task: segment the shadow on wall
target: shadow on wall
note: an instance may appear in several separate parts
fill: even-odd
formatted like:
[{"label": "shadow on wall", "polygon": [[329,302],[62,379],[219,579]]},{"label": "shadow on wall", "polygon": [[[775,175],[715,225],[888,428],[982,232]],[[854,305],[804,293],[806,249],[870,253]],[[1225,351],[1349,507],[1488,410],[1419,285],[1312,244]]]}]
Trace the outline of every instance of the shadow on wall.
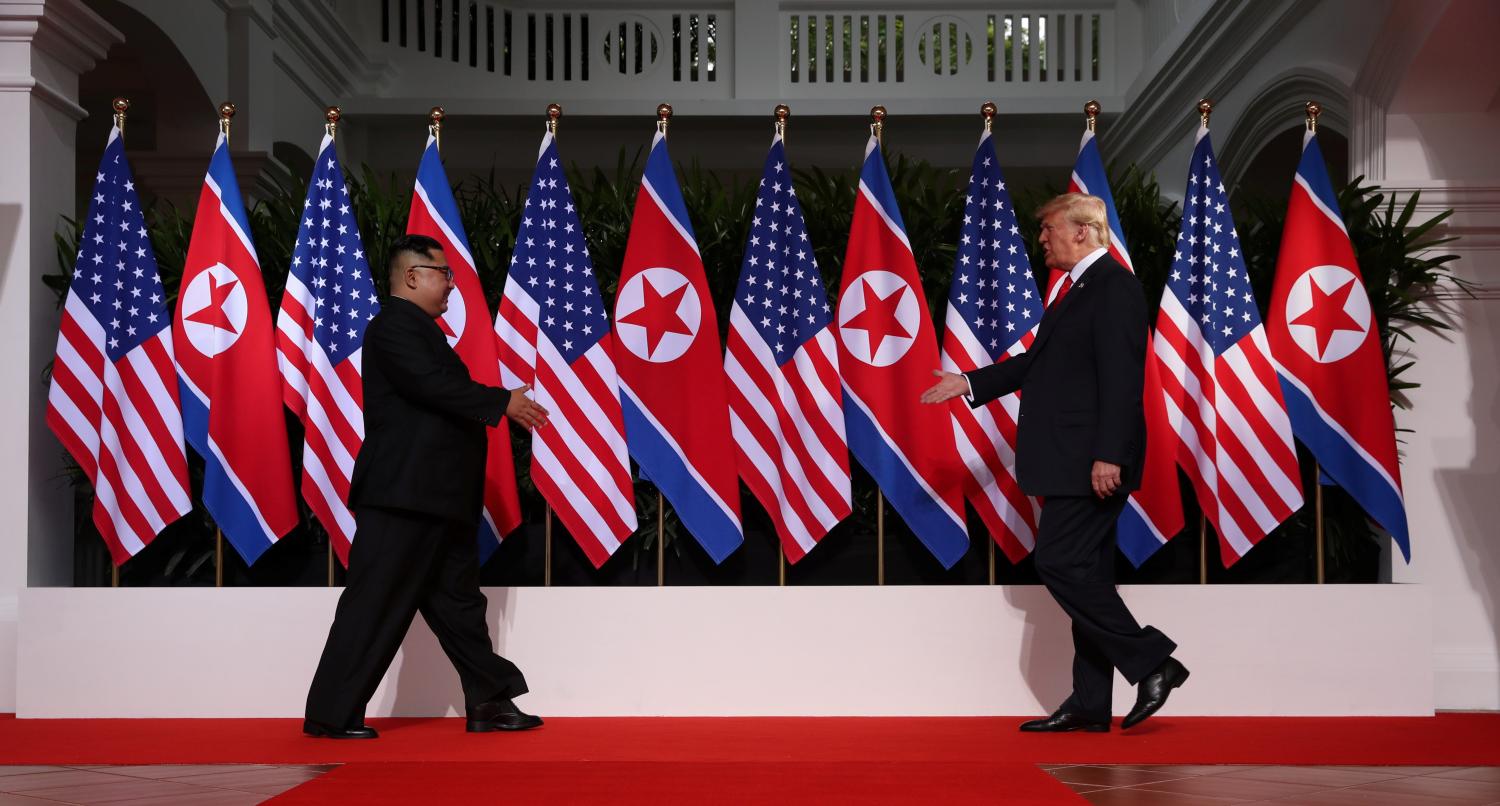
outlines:
[{"label": "shadow on wall", "polygon": [[[1468,467],[1438,470],[1439,489],[1452,522],[1458,527],[1455,534],[1456,544],[1472,587],[1484,601],[1494,638],[1493,647],[1500,647],[1500,543],[1496,539],[1495,524],[1500,521],[1500,507],[1495,503],[1496,481],[1500,476],[1500,372],[1500,319],[1496,315],[1500,300],[1482,298],[1459,301],[1454,307],[1467,342],[1472,390],[1468,408],[1474,427],[1474,454]],[[1421,550],[1415,537],[1421,529],[1414,528],[1414,552]]]},{"label": "shadow on wall", "polygon": [[[372,701],[367,709],[370,715],[387,713],[400,717],[432,717],[440,715],[463,715],[465,703],[458,675],[432,631],[419,615],[413,623],[387,677],[389,682],[380,701]],[[496,653],[506,656],[506,640],[511,631],[509,614],[514,610],[515,592],[507,588],[497,596],[493,592],[485,593],[488,599],[487,622],[492,641],[498,631],[499,639]]]},{"label": "shadow on wall", "polygon": [[1070,620],[1044,587],[1039,585],[1005,586],[1004,594],[1008,604],[1025,615],[1022,641],[1017,654],[1019,668],[1025,681],[1044,712],[1049,713],[1059,707],[1072,691],[1072,662],[1073,650]]}]

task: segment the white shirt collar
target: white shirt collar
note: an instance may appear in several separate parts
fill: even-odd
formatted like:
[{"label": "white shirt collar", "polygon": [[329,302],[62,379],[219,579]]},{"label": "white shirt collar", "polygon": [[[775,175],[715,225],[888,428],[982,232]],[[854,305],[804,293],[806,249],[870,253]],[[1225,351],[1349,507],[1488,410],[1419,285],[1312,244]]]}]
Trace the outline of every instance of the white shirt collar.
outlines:
[{"label": "white shirt collar", "polygon": [[1076,284],[1088,268],[1101,257],[1106,254],[1108,250],[1102,246],[1094,250],[1081,259],[1069,272],[1072,284]]}]

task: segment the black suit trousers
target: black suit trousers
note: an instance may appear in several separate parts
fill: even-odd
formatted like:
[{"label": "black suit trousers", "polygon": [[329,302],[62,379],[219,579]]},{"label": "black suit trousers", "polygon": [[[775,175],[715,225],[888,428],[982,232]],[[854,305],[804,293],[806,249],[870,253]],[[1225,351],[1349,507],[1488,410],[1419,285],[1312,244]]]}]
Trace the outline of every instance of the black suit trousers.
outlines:
[{"label": "black suit trousers", "polygon": [[1126,495],[1117,494],[1103,500],[1094,497],[1050,496],[1044,500],[1033,558],[1039,577],[1071,620],[1075,654],[1073,664],[1073,694],[1062,708],[1090,719],[1107,720],[1112,712],[1113,668],[1134,685],[1155,670],[1176,649],[1176,644],[1154,627],[1141,627],[1119,596],[1114,580],[1116,523],[1126,503]]},{"label": "black suit trousers", "polygon": [[494,652],[486,616],[487,602],[478,585],[477,525],[406,511],[365,506],[356,511],[357,532],[350,552],[349,573],[307,700],[306,718],[336,727],[361,725],[367,704],[395,656],[417,612],[421,613],[460,676],[466,707],[493,699],[519,696],[528,690],[519,668]]}]

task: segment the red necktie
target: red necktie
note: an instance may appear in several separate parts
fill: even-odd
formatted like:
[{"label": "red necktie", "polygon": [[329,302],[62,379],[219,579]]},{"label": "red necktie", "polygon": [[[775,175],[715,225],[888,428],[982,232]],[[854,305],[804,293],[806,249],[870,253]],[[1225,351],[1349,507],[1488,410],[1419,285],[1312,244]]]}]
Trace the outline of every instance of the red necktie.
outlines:
[{"label": "red necktie", "polygon": [[1073,284],[1073,280],[1071,274],[1064,275],[1057,293],[1051,302],[1046,306],[1049,307],[1061,301],[1071,288]]}]

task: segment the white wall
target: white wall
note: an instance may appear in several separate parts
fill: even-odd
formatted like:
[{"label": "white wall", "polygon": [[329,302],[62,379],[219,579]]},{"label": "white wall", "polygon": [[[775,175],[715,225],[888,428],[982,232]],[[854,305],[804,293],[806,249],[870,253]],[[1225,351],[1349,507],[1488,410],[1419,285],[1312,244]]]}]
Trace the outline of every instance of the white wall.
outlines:
[{"label": "white wall", "polygon": [[[1037,586],[522,588],[487,590],[499,651],[520,665],[532,690],[521,703],[540,714],[557,716],[900,715],[949,716],[1044,713],[1058,706],[1070,690],[1071,641],[1064,612]],[[22,599],[19,717],[299,717],[339,592],[330,588],[136,589],[28,589]],[[1177,654],[1193,674],[1165,711],[1182,715],[1430,715],[1432,708],[1428,591],[1423,585],[1359,586],[1145,586],[1124,588],[1123,595],[1142,622],[1153,622],[1180,644]],[[420,618],[368,710],[369,715],[433,716],[462,712],[461,692],[453,671]],[[1134,704],[1134,689],[1116,677],[1115,714]]]}]

